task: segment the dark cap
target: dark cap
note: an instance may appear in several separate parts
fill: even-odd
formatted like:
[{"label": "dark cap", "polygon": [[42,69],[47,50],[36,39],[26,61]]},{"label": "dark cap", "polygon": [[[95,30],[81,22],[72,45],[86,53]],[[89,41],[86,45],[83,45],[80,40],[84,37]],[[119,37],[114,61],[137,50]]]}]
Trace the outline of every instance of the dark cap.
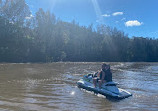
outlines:
[{"label": "dark cap", "polygon": [[103,62],[102,67],[104,66],[104,67],[108,65],[104,63]]}]

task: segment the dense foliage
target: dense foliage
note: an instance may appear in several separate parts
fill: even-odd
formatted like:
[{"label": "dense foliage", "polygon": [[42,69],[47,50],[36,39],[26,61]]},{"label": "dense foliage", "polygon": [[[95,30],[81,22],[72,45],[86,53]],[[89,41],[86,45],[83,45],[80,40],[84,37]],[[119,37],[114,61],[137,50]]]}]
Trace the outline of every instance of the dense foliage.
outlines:
[{"label": "dense foliage", "polygon": [[141,37],[134,37],[130,38],[122,32],[115,28],[111,28],[105,25],[98,25],[94,31],[93,25],[89,25],[88,27],[78,25],[74,20],[72,23],[65,22],[58,19],[51,13],[48,11],[46,12],[41,9],[37,12],[36,12],[35,16],[32,16],[29,9],[24,0],[0,0],[0,62],[42,62],[65,61],[117,61],[158,61],[158,39],[145,38]]}]

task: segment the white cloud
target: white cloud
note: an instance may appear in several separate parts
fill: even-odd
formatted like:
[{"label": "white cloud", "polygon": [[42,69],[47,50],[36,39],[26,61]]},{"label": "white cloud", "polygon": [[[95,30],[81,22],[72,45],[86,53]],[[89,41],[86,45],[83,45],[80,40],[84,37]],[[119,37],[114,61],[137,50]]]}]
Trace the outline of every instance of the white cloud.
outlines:
[{"label": "white cloud", "polygon": [[133,20],[125,22],[125,26],[129,27],[136,26],[140,26],[144,23],[142,22],[137,21],[139,20]]},{"label": "white cloud", "polygon": [[125,13],[121,12],[114,12],[112,15],[114,16],[123,15]]},{"label": "white cloud", "polygon": [[99,20],[96,20],[97,23],[99,23]]},{"label": "white cloud", "polygon": [[110,15],[108,14],[105,14],[101,16],[105,17],[110,17]]},{"label": "white cloud", "polygon": [[115,21],[115,23],[119,23],[119,21]]},{"label": "white cloud", "polygon": [[150,34],[155,35],[158,37],[158,30],[156,31],[150,33]]},{"label": "white cloud", "polygon": [[127,20],[126,19],[126,18],[122,18],[121,21]]}]

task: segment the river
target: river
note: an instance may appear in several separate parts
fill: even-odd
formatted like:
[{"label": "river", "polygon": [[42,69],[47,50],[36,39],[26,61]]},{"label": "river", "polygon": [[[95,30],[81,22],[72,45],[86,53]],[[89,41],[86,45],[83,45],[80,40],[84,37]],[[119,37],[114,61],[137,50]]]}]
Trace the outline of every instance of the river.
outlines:
[{"label": "river", "polygon": [[65,62],[61,63],[35,64],[30,63],[24,64],[10,64],[8,63],[0,64],[0,110],[3,111],[107,111],[124,110],[157,111],[158,109],[158,63],[123,63],[119,62],[115,63],[110,63],[113,74],[113,81],[119,83],[118,87],[122,88],[132,93],[133,96],[119,101],[115,100],[108,99],[104,96],[100,95],[96,95],[92,93],[78,88],[76,82],[85,74],[89,73],[93,73],[97,71],[101,68],[102,63],[98,62],[93,62],[83,63],[81,62],[77,63]]}]

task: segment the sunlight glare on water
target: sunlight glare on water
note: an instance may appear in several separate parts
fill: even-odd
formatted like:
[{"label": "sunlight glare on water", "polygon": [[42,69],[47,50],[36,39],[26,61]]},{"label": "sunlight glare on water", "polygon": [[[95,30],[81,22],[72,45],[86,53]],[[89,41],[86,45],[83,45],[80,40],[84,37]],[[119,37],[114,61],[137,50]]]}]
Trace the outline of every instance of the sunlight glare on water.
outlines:
[{"label": "sunlight glare on water", "polygon": [[71,95],[74,95],[76,93],[73,91],[72,90]]}]

